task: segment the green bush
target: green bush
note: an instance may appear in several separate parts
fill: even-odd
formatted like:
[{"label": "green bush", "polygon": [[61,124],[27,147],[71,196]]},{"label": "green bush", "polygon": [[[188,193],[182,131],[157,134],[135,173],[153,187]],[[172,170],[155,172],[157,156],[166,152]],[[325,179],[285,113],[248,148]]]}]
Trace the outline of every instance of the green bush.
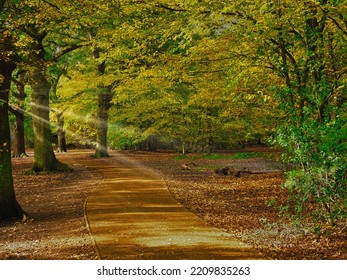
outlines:
[{"label": "green bush", "polygon": [[282,128],[277,139],[278,143],[287,150],[284,159],[289,165],[291,171],[286,172],[286,181],[284,185],[290,192],[290,198],[292,209],[296,215],[303,215],[303,213],[309,213],[317,221],[324,221],[333,224],[338,220],[347,218],[347,194],[346,190],[347,176],[347,129],[346,120],[339,120],[320,122],[310,119],[306,119],[300,126],[288,124]]}]

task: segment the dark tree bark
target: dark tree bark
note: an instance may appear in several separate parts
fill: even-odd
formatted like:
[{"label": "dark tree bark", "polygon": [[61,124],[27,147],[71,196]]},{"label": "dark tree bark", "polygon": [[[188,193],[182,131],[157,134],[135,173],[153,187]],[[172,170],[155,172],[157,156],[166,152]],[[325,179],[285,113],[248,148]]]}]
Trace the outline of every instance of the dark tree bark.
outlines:
[{"label": "dark tree bark", "polygon": [[24,115],[22,111],[15,111],[15,118],[13,148],[13,157],[20,157],[27,156],[26,154],[25,145],[25,141],[24,122]]},{"label": "dark tree bark", "polygon": [[158,137],[155,135],[150,135],[147,142],[147,150],[150,151],[155,151],[157,150],[158,142]]},{"label": "dark tree bark", "polygon": [[25,120],[24,111],[24,104],[26,96],[24,89],[25,85],[25,79],[26,71],[18,71],[18,79],[16,82],[16,87],[17,91],[14,95],[18,101],[18,105],[10,111],[15,115],[14,135],[13,136],[14,140],[13,145],[13,157],[19,157],[26,156],[25,143],[24,118]]},{"label": "dark tree bark", "polygon": [[97,127],[97,142],[95,154],[95,157],[108,157],[109,155],[107,149],[107,142],[108,122],[109,110],[111,107],[112,96],[111,87],[106,87],[108,88],[102,88],[100,94],[99,92],[98,100],[98,104]]},{"label": "dark tree bark", "polygon": [[50,84],[46,77],[46,69],[43,63],[37,63],[30,75],[30,82],[32,90],[31,101],[31,109],[33,116],[34,147],[34,160],[32,169],[34,172],[47,171],[56,171],[54,170],[66,171],[70,168],[57,160],[54,153],[52,143],[52,138],[49,111],[50,111],[49,104],[49,94],[51,85]]},{"label": "dark tree bark", "polygon": [[58,128],[57,134],[58,138],[58,146],[57,151],[61,153],[66,152],[67,152],[66,141],[66,133],[64,127],[64,121],[63,112],[59,112],[61,113],[57,114]]},{"label": "dark tree bark", "polygon": [[15,68],[14,64],[6,60],[0,59],[0,99],[0,220],[16,217],[19,218],[23,216],[24,212],[17,202],[14,191],[12,171],[11,152],[10,130],[9,126],[8,109],[8,102],[12,72]]}]

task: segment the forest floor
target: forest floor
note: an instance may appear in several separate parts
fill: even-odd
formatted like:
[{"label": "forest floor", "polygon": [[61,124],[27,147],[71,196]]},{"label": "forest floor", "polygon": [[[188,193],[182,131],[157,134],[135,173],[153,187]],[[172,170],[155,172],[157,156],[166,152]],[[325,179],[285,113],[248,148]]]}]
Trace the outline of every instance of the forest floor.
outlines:
[{"label": "forest floor", "polygon": [[[32,167],[32,153],[28,153],[30,157],[13,159],[13,171],[15,190],[18,201],[24,210],[28,213],[28,217],[22,221],[11,221],[0,223],[0,259],[46,259],[78,259],[82,260],[97,259],[98,255],[86,224],[85,215],[85,203],[87,198],[103,179],[103,174],[95,170],[82,167],[73,167],[75,171],[67,173],[56,173],[29,175],[24,174]],[[80,156],[72,155],[77,158],[83,158],[87,155],[83,152]]]},{"label": "forest floor", "polygon": [[[217,167],[232,166],[238,169],[246,168],[255,172],[276,170],[280,167],[273,159],[277,153],[267,150],[243,151],[238,153],[220,154],[207,157],[197,155],[181,156],[175,153],[127,152],[119,152],[124,156],[136,161],[145,166],[156,170],[166,182],[167,186],[173,197],[185,207],[213,226],[231,234],[245,242],[249,243],[269,257],[276,259],[347,259],[347,234],[344,225],[334,228],[324,228],[324,234],[316,235],[313,226],[306,224],[302,226],[291,223],[284,217],[279,215],[278,206],[286,200],[287,194],[280,186],[283,181],[283,177],[280,172],[249,174],[239,177],[219,175],[213,172]],[[80,166],[73,166],[74,171],[69,173],[57,173],[30,175],[23,174],[31,167],[32,158],[13,159],[13,169],[17,199],[29,215],[24,221],[0,223],[0,259],[97,259],[98,255],[85,220],[85,200],[100,185],[104,175],[96,170]],[[74,160],[97,160],[90,158],[92,150],[73,154]],[[182,170],[181,164],[193,163],[191,170]],[[57,156],[63,160],[70,155],[67,154]],[[103,160],[112,161],[112,157]]]},{"label": "forest floor", "polygon": [[[251,149],[243,149],[238,152],[218,154],[213,154],[209,157],[196,155],[181,156],[176,154],[137,152],[122,152],[128,157],[158,171],[165,180],[169,190],[176,199],[189,210],[210,224],[229,233],[247,243],[251,244],[265,255],[273,259],[292,260],[298,260],[309,259],[314,260],[325,259],[338,260],[347,260],[347,236],[346,221],[333,228],[322,225],[321,234],[316,234],[314,225],[307,223],[294,223],[281,214],[279,209],[286,201],[288,192],[280,186],[284,181],[282,172],[276,172],[282,168],[278,162],[279,153],[269,149],[251,147]],[[258,174],[246,174],[239,177],[219,175],[214,172],[217,168],[231,166],[238,170],[245,168]],[[191,170],[182,170],[181,165],[194,163]]]}]

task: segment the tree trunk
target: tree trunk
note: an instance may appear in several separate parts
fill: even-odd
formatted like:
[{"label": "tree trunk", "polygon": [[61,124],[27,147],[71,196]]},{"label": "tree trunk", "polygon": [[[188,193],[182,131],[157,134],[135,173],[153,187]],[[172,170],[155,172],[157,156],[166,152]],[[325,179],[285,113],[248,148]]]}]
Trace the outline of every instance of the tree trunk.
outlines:
[{"label": "tree trunk", "polygon": [[[95,157],[108,157],[109,155],[107,151],[107,141],[108,121],[109,109],[111,108],[112,94],[112,86],[102,87],[101,86],[97,89],[99,90],[98,97],[98,103],[97,126],[97,133]],[[99,76],[105,75],[106,69],[106,62],[102,61],[98,66],[98,72]],[[94,58],[99,60],[101,50],[99,47],[94,50]]]},{"label": "tree trunk", "polygon": [[147,141],[147,150],[150,151],[155,151],[157,150],[158,142],[158,137],[155,135],[150,135]]},{"label": "tree trunk", "polygon": [[99,93],[98,100],[98,109],[97,132],[97,142],[96,146],[95,157],[108,157],[109,155],[107,149],[107,140],[108,124],[108,120],[109,110],[111,107],[112,96],[111,87],[106,87]]},{"label": "tree trunk", "polygon": [[23,211],[16,200],[13,184],[11,153],[11,148],[10,133],[8,113],[8,101],[10,86],[11,76],[15,66],[7,61],[0,59],[0,77],[2,78],[0,81],[0,220],[15,217],[22,217]]},{"label": "tree trunk", "polygon": [[32,169],[34,172],[47,171],[54,171],[56,170],[65,171],[69,170],[68,166],[58,161],[55,156],[52,145],[52,139],[49,114],[50,110],[49,105],[49,94],[51,86],[45,76],[45,68],[42,64],[36,65],[36,66],[31,74],[31,86],[32,90],[31,101],[31,110],[33,117],[34,147],[34,160]]},{"label": "tree trunk", "polygon": [[25,85],[24,80],[25,76],[25,72],[24,71],[20,71],[18,75],[18,80],[16,85],[17,91],[18,92],[14,95],[18,101],[18,107],[14,108],[13,112],[15,116],[14,135],[13,150],[13,157],[17,157],[26,156],[25,143],[24,120],[25,116],[24,115],[24,104],[26,95],[24,89]]},{"label": "tree trunk", "polygon": [[25,143],[24,121],[24,115],[22,111],[16,111],[15,116],[14,134],[13,151],[13,157],[19,157],[26,156]]},{"label": "tree trunk", "polygon": [[64,123],[63,112],[62,112],[57,115],[58,127],[58,133],[57,131],[58,139],[58,147],[57,151],[61,153],[66,152],[67,152],[66,141],[66,133],[64,129]]}]

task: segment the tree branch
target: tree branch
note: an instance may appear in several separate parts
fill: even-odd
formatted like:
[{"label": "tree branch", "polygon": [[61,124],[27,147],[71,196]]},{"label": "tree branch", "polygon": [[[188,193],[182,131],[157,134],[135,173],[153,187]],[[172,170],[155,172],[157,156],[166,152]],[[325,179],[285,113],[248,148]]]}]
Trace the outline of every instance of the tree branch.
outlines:
[{"label": "tree branch", "polygon": [[43,0],[43,2],[56,9],[60,11],[60,8],[56,5],[47,1],[48,0]]},{"label": "tree branch", "polygon": [[337,27],[339,29],[347,36],[347,30],[344,30],[342,26],[337,22],[337,20],[332,17],[329,17],[329,20],[330,18]]},{"label": "tree branch", "polygon": [[160,3],[161,4],[155,4],[156,7],[165,9],[170,11],[177,12],[187,12],[187,10],[185,9],[180,8],[176,8],[170,7],[164,4]]},{"label": "tree branch", "polygon": [[58,59],[66,54],[75,50],[86,46],[90,46],[91,44],[90,42],[89,44],[77,45],[71,46],[66,48],[55,55],[53,56],[52,61],[54,61],[54,62],[58,60]]},{"label": "tree branch", "polygon": [[20,116],[21,113],[22,112],[11,105],[9,103],[8,107],[8,111],[13,114],[13,115],[17,117]]}]

